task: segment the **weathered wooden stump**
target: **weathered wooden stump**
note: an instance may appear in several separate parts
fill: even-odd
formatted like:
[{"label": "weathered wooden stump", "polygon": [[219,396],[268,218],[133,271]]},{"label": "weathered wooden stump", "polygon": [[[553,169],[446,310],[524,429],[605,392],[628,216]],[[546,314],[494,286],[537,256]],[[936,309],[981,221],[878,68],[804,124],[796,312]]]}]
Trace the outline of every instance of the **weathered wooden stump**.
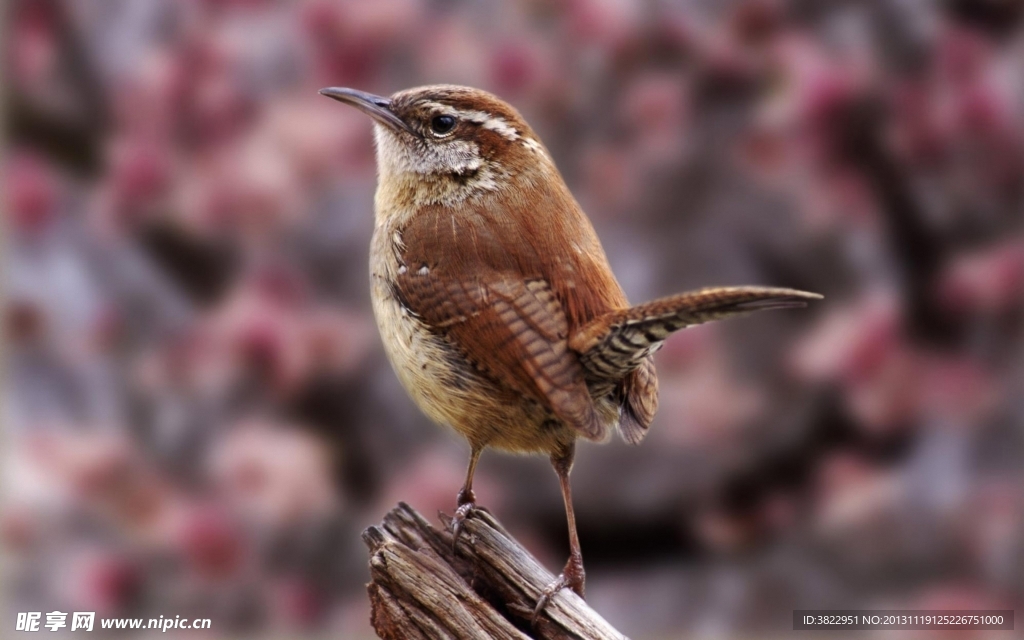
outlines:
[{"label": "weathered wooden stump", "polygon": [[370,551],[371,582],[367,586],[372,608],[372,623],[377,635],[386,640],[484,639],[626,639],[572,591],[563,590],[553,598],[535,626],[531,626],[531,618],[538,596],[555,577],[513,539],[489,513],[479,510],[465,522],[456,553],[453,549],[449,517],[442,515],[444,530],[434,529],[426,519],[406,504],[401,503],[376,526],[368,528],[362,536]]}]

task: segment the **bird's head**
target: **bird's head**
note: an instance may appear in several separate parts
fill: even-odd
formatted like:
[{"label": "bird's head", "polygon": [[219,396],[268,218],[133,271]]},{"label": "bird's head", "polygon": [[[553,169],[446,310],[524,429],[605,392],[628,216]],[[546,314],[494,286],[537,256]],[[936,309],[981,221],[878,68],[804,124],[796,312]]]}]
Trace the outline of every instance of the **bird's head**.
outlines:
[{"label": "bird's head", "polygon": [[451,203],[502,189],[520,179],[536,179],[534,175],[550,166],[549,156],[531,128],[512,106],[488,92],[472,88],[448,85],[432,85],[400,91],[389,97],[383,97],[348,88],[329,88],[319,91],[324,95],[356,107],[374,119],[379,176],[382,186],[391,181],[417,191],[415,199],[421,202]]}]

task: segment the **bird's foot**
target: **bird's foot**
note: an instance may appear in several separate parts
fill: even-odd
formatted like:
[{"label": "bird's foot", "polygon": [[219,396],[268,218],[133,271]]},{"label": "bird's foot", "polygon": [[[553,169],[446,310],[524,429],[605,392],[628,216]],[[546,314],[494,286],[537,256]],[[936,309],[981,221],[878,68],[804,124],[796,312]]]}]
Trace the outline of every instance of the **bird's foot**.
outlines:
[{"label": "bird's foot", "polygon": [[569,588],[582,598],[585,594],[585,573],[580,555],[574,554],[570,557],[558,578],[545,588],[537,602],[530,623],[535,626],[542,613],[550,602],[551,598],[564,588]]},{"label": "bird's foot", "polygon": [[477,510],[475,493],[470,489],[463,487],[460,491],[457,498],[457,506],[451,522],[453,536],[452,541],[452,545],[453,553],[457,553],[457,546],[459,538],[463,530],[464,522],[471,517],[474,511]]},{"label": "bird's foot", "polygon": [[457,544],[460,536],[464,530],[463,527],[465,521],[471,517],[473,513],[477,508],[475,502],[466,502],[458,506],[451,520],[452,532],[452,545],[453,551],[457,551]]}]

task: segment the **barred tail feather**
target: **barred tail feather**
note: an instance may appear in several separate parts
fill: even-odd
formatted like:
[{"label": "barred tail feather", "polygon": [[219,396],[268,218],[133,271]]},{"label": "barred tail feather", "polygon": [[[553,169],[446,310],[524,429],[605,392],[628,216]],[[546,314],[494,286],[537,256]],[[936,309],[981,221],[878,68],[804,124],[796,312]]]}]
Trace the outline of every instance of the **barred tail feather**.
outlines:
[{"label": "barred tail feather", "polygon": [[745,286],[707,288],[675,295],[604,315],[587,324],[572,336],[569,346],[578,353],[589,379],[601,381],[618,381],[639,367],[663,342],[671,333],[686,327],[763,310],[803,307],[810,301],[820,299],[820,295],[787,288]]}]

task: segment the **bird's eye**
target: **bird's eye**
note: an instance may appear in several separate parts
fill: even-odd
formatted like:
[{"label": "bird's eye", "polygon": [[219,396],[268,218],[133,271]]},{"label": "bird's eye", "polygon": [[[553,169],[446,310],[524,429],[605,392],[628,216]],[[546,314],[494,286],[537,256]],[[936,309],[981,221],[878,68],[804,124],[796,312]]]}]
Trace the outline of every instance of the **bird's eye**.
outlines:
[{"label": "bird's eye", "polygon": [[454,127],[456,123],[456,119],[452,116],[448,115],[439,115],[432,118],[430,125],[432,130],[436,134],[444,134],[450,132]]}]

